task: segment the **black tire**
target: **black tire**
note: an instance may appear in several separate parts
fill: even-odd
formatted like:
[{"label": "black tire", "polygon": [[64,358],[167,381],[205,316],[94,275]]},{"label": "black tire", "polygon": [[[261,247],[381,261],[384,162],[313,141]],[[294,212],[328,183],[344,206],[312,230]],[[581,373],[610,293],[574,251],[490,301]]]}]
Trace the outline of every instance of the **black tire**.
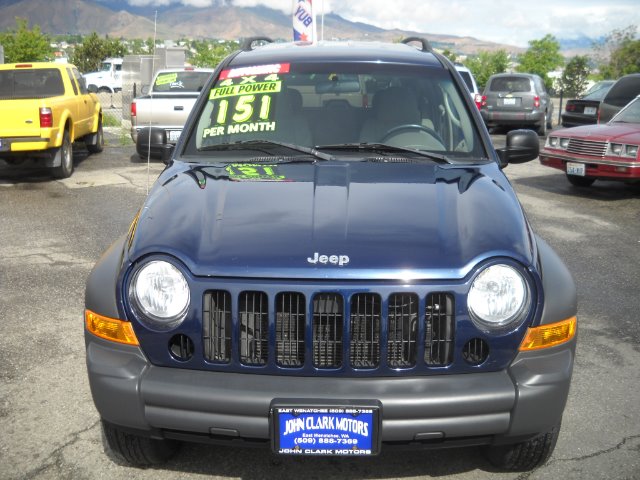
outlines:
[{"label": "black tire", "polygon": [[567,174],[566,176],[568,181],[574,186],[581,187],[588,187],[592,185],[595,181],[595,179],[593,178],[571,175]]},{"label": "black tire", "polygon": [[180,448],[180,442],[171,440],[161,440],[148,438],[132,434],[124,431],[102,420],[103,441],[106,452],[120,461],[133,466],[143,467],[160,464],[165,462],[174,456]]},{"label": "black tire", "polygon": [[89,152],[93,154],[102,152],[104,147],[104,135],[102,122],[102,118],[100,118],[97,131],[93,134],[90,134],[88,137],[90,140],[86,142],[86,146]]},{"label": "black tire", "polygon": [[52,172],[53,177],[59,179],[71,177],[74,169],[72,144],[70,139],[69,132],[65,130],[61,147],[57,149],[54,155],[54,159],[55,163],[60,163],[58,167],[53,167]]},{"label": "black tire", "polygon": [[483,452],[489,461],[495,466],[503,470],[516,471],[530,471],[542,465],[550,458],[556,445],[560,429],[560,423],[544,434],[543,433],[527,441],[509,445],[491,446],[485,447]]}]

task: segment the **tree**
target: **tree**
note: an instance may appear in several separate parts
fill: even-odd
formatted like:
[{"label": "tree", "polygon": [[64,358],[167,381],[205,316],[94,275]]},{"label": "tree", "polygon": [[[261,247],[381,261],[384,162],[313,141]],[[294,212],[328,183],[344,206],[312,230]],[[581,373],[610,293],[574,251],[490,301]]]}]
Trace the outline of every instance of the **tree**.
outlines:
[{"label": "tree", "polygon": [[564,59],[560,52],[560,45],[553,35],[548,34],[540,40],[533,40],[529,41],[529,47],[527,51],[520,56],[517,71],[536,74],[540,76],[544,81],[548,90],[552,87],[552,81],[547,74],[563,64]]},{"label": "tree", "polygon": [[626,74],[632,73],[636,73],[640,71],[640,41],[637,37],[637,27],[634,25],[621,29],[612,31],[601,44],[593,46],[597,50],[600,63],[600,77],[604,79],[616,79]]},{"label": "tree", "polygon": [[121,40],[112,39],[106,38],[104,42],[104,50],[105,58],[110,57],[124,57],[128,53],[128,49]]},{"label": "tree", "polygon": [[102,39],[94,32],[85,38],[81,45],[77,47],[74,51],[71,61],[82,72],[90,72],[97,71],[102,61],[109,57],[122,57],[127,53],[127,49],[121,41],[107,38]]},{"label": "tree", "polygon": [[443,56],[447,57],[452,63],[455,63],[457,59],[457,54],[447,48],[446,48],[441,52]]},{"label": "tree", "polygon": [[569,60],[569,61],[565,67],[560,81],[560,85],[566,96],[573,97],[580,95],[584,90],[588,82],[588,77],[590,73],[589,62],[589,58],[586,56],[575,56]]},{"label": "tree", "polygon": [[197,41],[192,45],[196,53],[194,55],[191,59],[192,64],[197,67],[204,67],[215,68],[219,62],[238,47],[237,43],[228,41],[220,43],[216,42],[213,44],[207,41]]},{"label": "tree", "polygon": [[5,62],[10,63],[26,62],[51,61],[53,57],[53,51],[48,37],[41,33],[40,27],[36,25],[29,31],[27,20],[22,18],[16,18],[17,29],[14,31],[9,31],[4,33],[0,33],[0,43],[4,48]]},{"label": "tree", "polygon": [[473,73],[478,85],[485,86],[489,77],[494,74],[498,73],[502,73],[506,71],[509,64],[509,57],[505,50],[499,50],[494,52],[489,52],[485,51],[481,52],[476,56],[470,57],[466,60],[465,64]]}]

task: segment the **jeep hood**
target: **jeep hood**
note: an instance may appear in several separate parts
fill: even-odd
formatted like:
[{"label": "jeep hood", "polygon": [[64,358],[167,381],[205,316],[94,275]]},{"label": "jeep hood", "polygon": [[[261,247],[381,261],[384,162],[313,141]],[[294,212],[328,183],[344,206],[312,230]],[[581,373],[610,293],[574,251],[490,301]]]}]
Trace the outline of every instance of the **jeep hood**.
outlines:
[{"label": "jeep hood", "polygon": [[129,260],[133,262],[148,254],[167,254],[179,259],[196,276],[332,279],[453,279],[465,277],[477,263],[489,257],[508,256],[530,266],[533,254],[532,239],[525,217],[509,183],[495,164],[469,167],[454,165],[369,163],[365,162],[330,162],[269,166],[243,165],[193,166],[177,162],[160,176],[140,213],[137,226],[129,244]]}]

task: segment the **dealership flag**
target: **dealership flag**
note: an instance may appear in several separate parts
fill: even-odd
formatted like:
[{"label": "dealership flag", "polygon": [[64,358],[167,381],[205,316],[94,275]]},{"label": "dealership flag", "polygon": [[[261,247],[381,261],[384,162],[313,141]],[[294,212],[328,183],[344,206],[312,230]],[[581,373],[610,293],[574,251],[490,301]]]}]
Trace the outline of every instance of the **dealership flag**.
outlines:
[{"label": "dealership flag", "polygon": [[315,17],[312,4],[312,0],[298,0],[294,2],[293,9],[293,29],[294,41],[311,42],[315,42]]}]

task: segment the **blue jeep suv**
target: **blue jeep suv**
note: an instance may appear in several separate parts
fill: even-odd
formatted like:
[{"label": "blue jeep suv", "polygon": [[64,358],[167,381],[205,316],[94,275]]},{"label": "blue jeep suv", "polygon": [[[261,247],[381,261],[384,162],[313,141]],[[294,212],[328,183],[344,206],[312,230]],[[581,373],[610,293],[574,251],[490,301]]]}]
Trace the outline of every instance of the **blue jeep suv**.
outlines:
[{"label": "blue jeep suv", "polygon": [[481,445],[491,462],[505,469],[528,470],[546,461],[555,446],[570,385],[576,341],[576,292],[571,276],[555,252],[533,232],[502,168],[538,157],[539,141],[534,131],[510,131],[504,148],[496,150],[456,68],[422,39],[393,44],[373,43],[261,44],[251,41],[221,62],[200,95],[176,146],[171,145],[160,128],[145,132],[152,151],[167,163],[128,230],[99,260],[87,281],[85,321],[86,359],[92,396],[101,419],[107,448],[119,458],[137,466],[161,462],[175,453],[181,441],[266,447],[281,455],[370,456],[396,446],[422,448]]}]

